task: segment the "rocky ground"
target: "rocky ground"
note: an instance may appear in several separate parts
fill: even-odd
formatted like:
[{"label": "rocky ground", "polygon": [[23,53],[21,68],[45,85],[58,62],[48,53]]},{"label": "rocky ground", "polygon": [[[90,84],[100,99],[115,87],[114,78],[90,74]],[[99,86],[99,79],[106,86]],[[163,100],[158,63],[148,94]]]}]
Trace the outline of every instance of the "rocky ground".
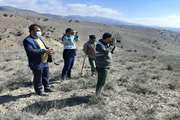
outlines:
[{"label": "rocky ground", "polygon": [[[110,26],[92,23],[82,22],[70,22],[64,19],[57,20],[41,16],[35,17],[15,16],[8,13],[8,17],[1,13],[0,16],[0,88],[0,120],[26,120],[30,119],[55,120],[180,120],[180,100],[179,63],[180,55],[178,52],[180,51],[178,33],[171,32],[163,30],[159,30],[146,28],[136,28],[128,26]],[[51,93],[46,97],[40,97],[34,94],[34,91],[31,82],[32,78],[32,74],[27,65],[27,59],[22,44],[22,40],[28,35],[28,31],[27,27],[34,22],[38,23],[43,26],[44,31],[51,31],[53,40],[45,42],[50,46],[53,47],[56,53],[53,60],[61,65],[50,64],[50,70],[51,84],[55,92]],[[80,76],[80,71],[83,59],[82,44],[86,41],[89,34],[96,34],[100,38],[102,33],[107,31],[112,32],[117,39],[122,41],[121,43],[117,43],[117,48],[113,57],[113,64],[105,89],[101,98],[94,97],[97,78],[90,76],[90,69],[87,60],[83,76]],[[58,79],[63,66],[62,51],[62,45],[57,41],[67,27],[71,27],[79,31],[81,39],[80,43],[78,43],[78,54],[73,72],[73,79],[62,82]]]}]

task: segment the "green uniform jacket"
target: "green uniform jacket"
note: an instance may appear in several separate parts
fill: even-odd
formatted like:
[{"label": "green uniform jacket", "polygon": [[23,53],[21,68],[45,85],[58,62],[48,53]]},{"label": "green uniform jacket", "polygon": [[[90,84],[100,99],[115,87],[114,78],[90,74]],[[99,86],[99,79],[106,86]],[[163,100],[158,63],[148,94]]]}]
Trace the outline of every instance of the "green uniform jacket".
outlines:
[{"label": "green uniform jacket", "polygon": [[112,52],[111,54],[112,49],[110,45],[103,42],[103,40],[99,40],[97,44],[96,45],[96,67],[99,68],[103,68],[107,69],[105,68],[110,68],[112,63]]}]

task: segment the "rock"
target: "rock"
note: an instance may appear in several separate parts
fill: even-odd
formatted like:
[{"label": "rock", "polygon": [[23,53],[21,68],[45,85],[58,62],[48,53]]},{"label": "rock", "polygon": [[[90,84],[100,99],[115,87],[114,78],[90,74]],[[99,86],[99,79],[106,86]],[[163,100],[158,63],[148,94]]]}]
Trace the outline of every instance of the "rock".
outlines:
[{"label": "rock", "polygon": [[9,17],[13,17],[14,15],[11,14]]},{"label": "rock", "polygon": [[44,21],[45,22],[46,22],[50,19],[46,18],[42,20]]},{"label": "rock", "polygon": [[173,71],[173,69],[172,65],[168,64],[167,67],[168,72],[169,71]]},{"label": "rock", "polygon": [[20,31],[19,30],[16,34],[16,36],[22,36],[24,33]]},{"label": "rock", "polygon": [[8,17],[8,14],[4,13],[3,15],[4,17]]},{"label": "rock", "polygon": [[75,20],[75,23],[79,23],[80,21],[79,20]]},{"label": "rock", "polygon": [[117,43],[121,43],[121,40],[117,40]]},{"label": "rock", "polygon": [[72,19],[68,21],[70,24],[73,20]]}]

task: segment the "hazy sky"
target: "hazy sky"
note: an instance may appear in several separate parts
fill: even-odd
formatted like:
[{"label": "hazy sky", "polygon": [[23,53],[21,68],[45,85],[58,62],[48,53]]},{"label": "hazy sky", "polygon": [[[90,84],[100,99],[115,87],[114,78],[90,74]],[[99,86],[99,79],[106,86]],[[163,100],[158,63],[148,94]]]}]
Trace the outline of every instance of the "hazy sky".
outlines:
[{"label": "hazy sky", "polygon": [[55,14],[60,15],[72,15],[91,16],[98,16],[111,18],[130,22],[135,23],[146,25],[154,25],[164,27],[179,27],[180,29],[180,0],[0,0],[0,6],[9,5],[9,6],[13,6],[19,8],[23,8],[37,11],[38,12]]}]

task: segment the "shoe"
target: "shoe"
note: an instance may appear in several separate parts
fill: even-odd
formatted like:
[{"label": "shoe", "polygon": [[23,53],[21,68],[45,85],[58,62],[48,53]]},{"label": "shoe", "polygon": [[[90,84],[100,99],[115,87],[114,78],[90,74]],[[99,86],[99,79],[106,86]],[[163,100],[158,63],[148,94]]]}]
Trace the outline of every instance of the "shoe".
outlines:
[{"label": "shoe", "polygon": [[96,95],[97,97],[101,97],[101,95],[103,87],[100,87],[96,89]]},{"label": "shoe", "polygon": [[64,76],[62,76],[61,79],[63,81],[67,80],[68,79]]},{"label": "shoe", "polygon": [[69,79],[71,79],[71,76],[66,77]]},{"label": "shoe", "polygon": [[47,96],[49,95],[43,92],[37,92],[36,94],[40,96]]},{"label": "shoe", "polygon": [[70,79],[72,78],[70,73],[69,75],[68,73],[67,78]]},{"label": "shoe", "polygon": [[44,89],[45,92],[54,92],[52,89],[48,88]]}]

